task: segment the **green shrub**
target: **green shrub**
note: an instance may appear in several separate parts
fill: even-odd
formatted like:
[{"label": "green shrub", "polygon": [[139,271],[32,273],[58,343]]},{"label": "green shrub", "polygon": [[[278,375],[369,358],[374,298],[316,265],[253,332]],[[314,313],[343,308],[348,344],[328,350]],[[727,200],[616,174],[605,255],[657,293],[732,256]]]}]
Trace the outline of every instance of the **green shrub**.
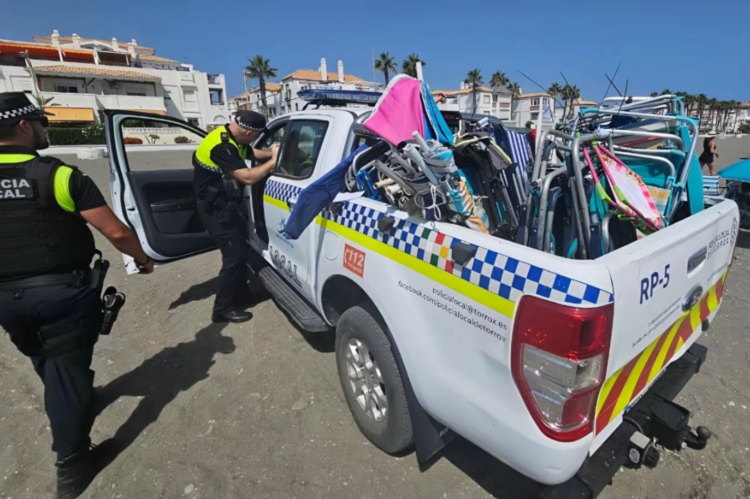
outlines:
[{"label": "green shrub", "polygon": [[84,127],[66,128],[51,127],[47,129],[48,134],[51,145],[55,146],[74,145],[101,145],[105,144],[104,126],[99,124],[91,124]]},{"label": "green shrub", "polygon": [[185,136],[178,136],[174,138],[174,142],[177,144],[183,144],[192,143],[193,141],[187,137]]},{"label": "green shrub", "polygon": [[143,144],[143,140],[139,138],[135,137],[126,137],[122,140],[124,144]]}]

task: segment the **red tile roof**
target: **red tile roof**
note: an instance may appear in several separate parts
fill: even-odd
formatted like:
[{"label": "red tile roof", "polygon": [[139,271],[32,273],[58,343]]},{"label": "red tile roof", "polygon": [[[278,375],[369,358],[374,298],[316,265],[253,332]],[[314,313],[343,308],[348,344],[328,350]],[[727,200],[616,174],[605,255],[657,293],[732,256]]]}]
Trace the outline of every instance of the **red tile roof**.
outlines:
[{"label": "red tile roof", "polygon": [[[288,75],[283,78],[282,81],[289,79],[312,81],[318,81],[323,82],[322,76],[320,71],[304,69],[299,69]],[[365,82],[365,80],[350,74],[344,74],[344,83],[357,82]],[[338,82],[338,73],[328,72],[328,82]]]}]

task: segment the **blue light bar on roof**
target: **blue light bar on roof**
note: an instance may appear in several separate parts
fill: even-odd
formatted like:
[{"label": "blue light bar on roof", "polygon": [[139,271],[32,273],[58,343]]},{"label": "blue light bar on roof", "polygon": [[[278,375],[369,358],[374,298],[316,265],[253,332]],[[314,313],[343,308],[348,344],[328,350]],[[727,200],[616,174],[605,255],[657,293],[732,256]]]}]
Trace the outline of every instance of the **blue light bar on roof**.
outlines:
[{"label": "blue light bar on roof", "polygon": [[317,104],[340,105],[352,104],[375,105],[381,96],[381,92],[358,91],[352,90],[344,90],[325,89],[321,90],[305,90],[298,92],[298,96],[304,101]]}]

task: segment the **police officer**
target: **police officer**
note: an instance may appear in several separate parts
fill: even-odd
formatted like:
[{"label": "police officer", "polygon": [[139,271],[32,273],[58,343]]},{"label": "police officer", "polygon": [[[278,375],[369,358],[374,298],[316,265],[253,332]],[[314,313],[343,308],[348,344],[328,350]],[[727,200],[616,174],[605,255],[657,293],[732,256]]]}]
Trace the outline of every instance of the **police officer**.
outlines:
[{"label": "police officer", "polygon": [[[194,185],[198,202],[198,211],[208,232],[212,235],[221,252],[222,262],[212,316],[212,321],[238,323],[248,321],[252,316],[240,308],[249,298],[247,285],[248,259],[253,258],[247,242],[247,217],[242,200],[242,186],[248,186],[260,181],[270,174],[275,167],[278,150],[275,146],[270,152],[248,147],[265,131],[266,119],[261,114],[250,111],[239,111],[231,124],[214,129],[202,140],[193,157],[194,173]],[[246,161],[252,159],[261,164],[252,168],[247,167]]]},{"label": "police officer", "polygon": [[0,324],[20,351],[31,359],[34,368],[44,385],[44,399],[53,439],[52,450],[57,453],[57,491],[59,499],[71,499],[79,496],[93,479],[96,473],[89,435],[93,420],[93,372],[90,366],[102,319],[101,289],[92,283],[91,263],[95,253],[94,237],[86,223],[97,229],[119,250],[133,257],[143,273],[151,273],[153,264],[143,250],[136,236],[111,211],[93,181],[74,167],[65,165],[56,158],[39,156],[37,151],[49,147],[45,128],[48,124],[45,113],[32,104],[23,92],[0,93]]}]

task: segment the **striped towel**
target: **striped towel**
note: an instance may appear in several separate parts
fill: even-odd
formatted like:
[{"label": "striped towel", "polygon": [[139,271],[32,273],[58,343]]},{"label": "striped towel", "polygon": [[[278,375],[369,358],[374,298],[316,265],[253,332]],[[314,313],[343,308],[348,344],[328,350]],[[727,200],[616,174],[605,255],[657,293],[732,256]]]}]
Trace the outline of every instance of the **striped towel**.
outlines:
[{"label": "striped towel", "polygon": [[527,172],[533,167],[531,149],[526,135],[511,131],[507,131],[508,139],[511,151],[511,157],[515,163],[522,167],[523,170]]},{"label": "striped towel", "polygon": [[716,196],[720,194],[719,189],[719,176],[703,176],[703,191],[704,195],[712,196]]}]

